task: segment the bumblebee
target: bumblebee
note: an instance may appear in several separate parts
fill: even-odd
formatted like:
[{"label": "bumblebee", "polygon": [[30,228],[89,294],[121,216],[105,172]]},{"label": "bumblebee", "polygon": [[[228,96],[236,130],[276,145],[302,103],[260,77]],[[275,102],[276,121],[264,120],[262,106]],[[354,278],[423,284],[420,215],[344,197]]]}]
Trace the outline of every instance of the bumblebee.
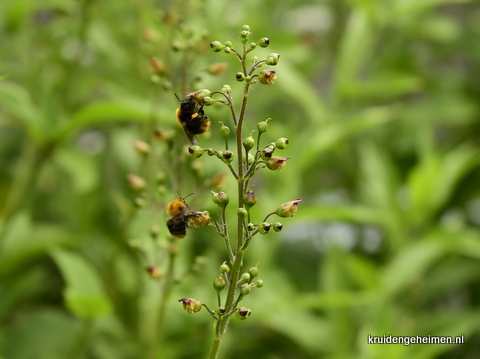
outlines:
[{"label": "bumblebee", "polygon": [[203,133],[208,130],[210,126],[210,122],[209,118],[205,114],[203,109],[203,105],[198,104],[195,100],[194,96],[192,95],[188,97],[184,100],[180,100],[177,95],[175,95],[180,102],[180,107],[176,111],[176,117],[177,121],[183,128],[189,139],[192,143],[196,144],[195,135]]},{"label": "bumblebee", "polygon": [[192,217],[196,217],[198,215],[197,212],[191,211],[190,207],[185,203],[185,198],[178,198],[174,200],[169,203],[166,210],[168,215],[173,218],[168,219],[166,223],[168,228],[171,235],[177,238],[184,238],[186,235],[186,230],[189,226],[188,219]]}]

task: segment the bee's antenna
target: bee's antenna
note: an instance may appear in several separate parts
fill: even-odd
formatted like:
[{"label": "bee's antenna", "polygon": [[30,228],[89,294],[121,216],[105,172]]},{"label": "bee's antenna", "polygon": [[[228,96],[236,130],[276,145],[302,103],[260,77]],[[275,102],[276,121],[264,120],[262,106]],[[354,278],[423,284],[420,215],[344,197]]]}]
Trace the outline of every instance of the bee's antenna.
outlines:
[{"label": "bee's antenna", "polygon": [[193,192],[189,194],[182,199],[185,199],[190,196],[194,194]]},{"label": "bee's antenna", "polygon": [[178,100],[178,101],[182,102],[181,101],[177,94],[175,92],[174,94],[175,96]]}]

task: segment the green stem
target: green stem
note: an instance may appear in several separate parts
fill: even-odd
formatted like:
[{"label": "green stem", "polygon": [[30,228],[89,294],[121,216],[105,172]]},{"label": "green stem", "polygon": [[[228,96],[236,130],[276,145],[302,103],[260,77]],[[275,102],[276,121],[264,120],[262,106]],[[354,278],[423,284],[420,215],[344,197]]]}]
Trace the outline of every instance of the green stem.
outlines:
[{"label": "green stem", "polygon": [[169,250],[168,267],[166,273],[165,280],[162,287],[161,292],[161,296],[160,303],[157,315],[157,320],[155,324],[155,335],[153,336],[153,340],[151,349],[150,358],[153,359],[157,358],[158,349],[163,336],[165,314],[166,310],[168,297],[169,297],[173,287],[174,279],[174,267],[176,255],[176,249],[174,248],[176,245],[176,240],[172,240]]},{"label": "green stem", "polygon": [[[236,301],[235,296],[238,282],[243,263],[244,251],[242,247],[244,242],[245,232],[243,219],[238,216],[237,223],[237,230],[236,251],[232,267],[225,305],[225,309],[226,313],[233,313]],[[245,173],[242,137],[243,124],[247,106],[249,87],[249,83],[245,83],[241,107],[236,128],[236,140],[238,173],[237,186],[238,209],[243,207],[243,195],[245,191]],[[215,359],[218,357],[220,347],[230,319],[231,315],[219,318],[215,323],[215,336],[212,344],[209,359]],[[245,70],[245,61],[242,62]]]}]

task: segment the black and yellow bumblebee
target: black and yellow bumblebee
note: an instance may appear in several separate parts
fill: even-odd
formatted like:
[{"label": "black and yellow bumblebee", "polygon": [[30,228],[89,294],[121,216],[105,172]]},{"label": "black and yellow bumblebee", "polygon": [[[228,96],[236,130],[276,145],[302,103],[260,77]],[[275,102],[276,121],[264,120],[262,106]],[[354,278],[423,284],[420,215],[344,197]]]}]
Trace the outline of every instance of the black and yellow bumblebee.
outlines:
[{"label": "black and yellow bumblebee", "polygon": [[203,108],[203,104],[199,104],[195,99],[194,94],[189,94],[185,100],[180,100],[176,94],[175,95],[180,102],[180,107],[176,111],[176,119],[178,123],[182,126],[187,136],[192,143],[198,144],[195,135],[203,133],[209,129],[210,125],[210,121],[208,116],[204,112]]},{"label": "black and yellow bumblebee", "polygon": [[186,235],[186,229],[190,227],[188,222],[189,218],[198,216],[198,213],[191,210],[187,203],[185,202],[185,198],[177,198],[170,202],[167,206],[166,210],[168,215],[173,218],[168,219],[166,223],[168,228],[171,235],[177,238],[184,238]]}]

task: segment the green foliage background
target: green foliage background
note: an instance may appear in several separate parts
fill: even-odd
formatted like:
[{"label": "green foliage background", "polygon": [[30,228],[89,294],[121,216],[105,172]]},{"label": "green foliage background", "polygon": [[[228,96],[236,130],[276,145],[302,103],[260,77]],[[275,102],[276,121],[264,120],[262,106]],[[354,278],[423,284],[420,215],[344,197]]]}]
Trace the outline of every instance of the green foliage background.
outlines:
[{"label": "green foliage background", "polygon": [[[253,313],[247,321],[233,320],[220,354],[225,358],[475,358],[480,356],[480,202],[479,109],[480,87],[480,8],[477,1],[427,0],[225,1],[82,0],[5,0],[0,3],[0,216],[0,359],[75,358],[143,358],[156,338],[154,319],[160,294],[158,286],[143,270],[147,263],[128,244],[131,238],[147,243],[149,225],[157,222],[165,232],[163,206],[180,189],[184,193],[197,192],[198,205],[210,210],[207,191],[198,191],[185,173],[180,188],[171,188],[160,199],[159,209],[138,211],[132,206],[133,196],[125,177],[153,165],[137,156],[130,145],[133,139],[147,139],[153,128],[174,129],[182,140],[174,118],[178,95],[203,87],[214,90],[228,82],[239,96],[241,86],[235,82],[236,64],[232,56],[211,53],[207,45],[213,40],[238,42],[238,33],[243,24],[249,24],[255,38],[269,37],[272,45],[266,50],[281,53],[276,85],[254,87],[249,105],[249,127],[271,116],[267,141],[287,136],[291,142],[284,154],[292,158],[280,173],[263,173],[256,183],[258,215],[274,210],[278,204],[296,198],[304,198],[295,217],[284,221],[284,231],[256,237],[247,256],[266,284],[244,300]],[[186,269],[197,255],[207,259],[199,272],[185,278],[170,298],[159,358],[205,358],[212,338],[211,318],[203,312],[189,316],[175,300],[189,296],[215,304],[211,282],[218,274],[218,266],[225,258],[223,244],[209,227],[192,232],[180,242],[179,273]],[[464,335],[464,345],[368,345],[368,335]],[[171,87],[167,90],[151,82],[147,56],[156,56],[165,62]],[[211,139],[200,139],[203,146],[217,146],[218,121],[228,122],[228,113],[213,107],[208,112],[213,121]],[[198,160],[206,177],[223,169],[219,161],[204,157]],[[214,77],[203,71],[214,62],[229,63],[227,73]],[[199,73],[203,74],[192,89],[189,84]],[[191,40],[196,45],[183,51]]]}]

